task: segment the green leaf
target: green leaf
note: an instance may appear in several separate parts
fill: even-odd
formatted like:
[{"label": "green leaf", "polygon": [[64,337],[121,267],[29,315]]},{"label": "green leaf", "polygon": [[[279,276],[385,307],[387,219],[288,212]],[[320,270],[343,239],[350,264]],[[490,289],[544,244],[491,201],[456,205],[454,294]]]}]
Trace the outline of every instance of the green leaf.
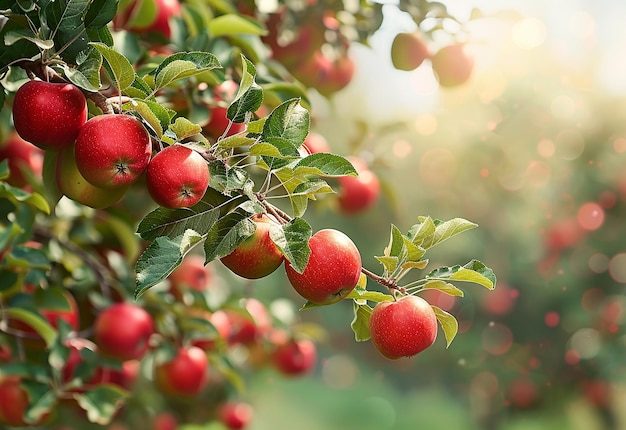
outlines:
[{"label": "green leaf", "polygon": [[135,72],[133,67],[126,57],[104,44],[97,42],[93,42],[89,44],[95,47],[100,52],[104,58],[107,72],[115,83],[115,85],[119,91],[123,91],[130,87],[135,79]]},{"label": "green leaf", "polygon": [[51,207],[51,212],[63,195],[58,186],[56,179],[56,166],[59,151],[45,151],[44,155],[42,177],[44,197]]},{"label": "green leaf", "polygon": [[463,291],[451,284],[441,280],[429,280],[423,285],[422,289],[434,289],[442,292],[452,296],[463,297],[464,295]]},{"label": "green leaf", "polygon": [[454,316],[436,306],[431,305],[432,308],[436,316],[438,321],[443,329],[447,344],[446,347],[449,347],[451,343],[454,339],[458,331],[458,322]]},{"label": "green leaf", "polygon": [[18,307],[13,304],[5,311],[8,317],[16,321],[20,321],[29,326],[43,339],[47,347],[50,347],[54,342],[56,336],[56,332],[52,326],[40,315],[36,311],[34,307],[33,310]]},{"label": "green leaf", "polygon": [[278,230],[270,230],[270,236],[271,238],[284,255],[296,272],[302,273],[307,265],[310,254],[310,248],[308,244],[310,238],[312,234],[312,228],[305,219],[299,217],[295,217],[288,223],[282,225],[282,229]]},{"label": "green leaf", "polygon": [[110,384],[100,384],[83,393],[75,393],[74,397],[80,407],[86,411],[88,420],[93,423],[101,425],[108,425],[114,417],[119,408],[123,405],[124,401],[129,397],[130,393],[116,385]]},{"label": "green leaf", "polygon": [[409,229],[407,236],[413,243],[417,245],[421,245],[425,238],[434,234],[436,226],[434,222],[431,217],[427,216],[421,216],[417,218],[419,221]]},{"label": "green leaf", "polygon": [[302,217],[306,211],[309,199],[315,200],[315,194],[328,193],[332,193],[334,192],[330,186],[322,179],[313,179],[306,182],[298,184],[290,191],[288,187],[288,194],[292,208],[293,216],[298,217]]},{"label": "green leaf", "polygon": [[169,110],[157,103],[149,101],[133,100],[132,102],[126,103],[122,106],[124,110],[138,113],[145,121],[155,133],[159,139],[163,136],[163,130],[169,128],[170,122],[170,115]]},{"label": "green leaf", "polygon": [[227,36],[237,34],[246,34],[263,35],[267,34],[267,30],[257,21],[241,15],[231,13],[227,14],[221,15],[210,20],[208,24],[208,30],[211,36],[215,38],[216,37]]},{"label": "green leaf", "polygon": [[66,77],[75,85],[86,90],[94,92],[99,90],[101,85],[100,76],[100,70],[102,65],[103,59],[102,55],[95,49],[89,49],[76,56],[77,68],[71,67],[67,64],[64,63],[60,66],[62,67]]},{"label": "green leaf", "polygon": [[495,288],[496,279],[493,271],[478,260],[472,260],[463,266],[457,265],[449,267],[443,267],[433,270],[425,278],[448,279],[457,281],[470,282],[475,283],[483,286],[491,290]]},{"label": "green leaf", "polygon": [[173,239],[163,236],[156,238],[140,256],[135,267],[136,275],[135,300],[142,295],[151,287],[162,281],[178,267],[186,254],[201,238],[199,234],[192,230],[188,230],[183,234]]},{"label": "green leaf", "polygon": [[363,289],[359,288],[355,288],[345,297],[349,299],[371,301],[376,303],[386,301],[394,301],[393,296],[376,291],[370,291]]},{"label": "green leaf", "polygon": [[25,21],[18,22],[18,18],[9,16],[9,18],[0,29],[0,75],[5,75],[9,65],[18,60],[27,58],[31,58],[39,54],[39,49],[35,43],[25,39],[18,40],[11,45],[7,45],[4,40],[5,34],[15,31],[21,31],[28,28]]},{"label": "green leaf", "polygon": [[435,221],[436,228],[433,234],[425,238],[421,245],[424,249],[428,249],[454,236],[463,232],[477,227],[479,225],[476,224],[461,218],[456,218],[443,222]]},{"label": "green leaf", "polygon": [[204,245],[205,257],[205,264],[215,259],[220,258],[229,254],[240,244],[252,235],[255,231],[256,227],[254,223],[250,218],[248,214],[239,212],[232,212],[219,219],[217,223],[208,231]]},{"label": "green leaf", "polygon": [[210,53],[197,51],[199,52],[180,52],[172,55],[163,60],[155,71],[155,91],[168,85],[178,80],[202,73],[206,71],[221,67],[220,63],[216,56]]},{"label": "green leaf", "polygon": [[396,269],[398,265],[399,261],[398,257],[384,256],[375,256],[374,258],[382,264],[386,275],[393,273]]},{"label": "green leaf", "polygon": [[309,132],[310,122],[310,115],[308,110],[301,106],[300,99],[295,98],[286,101],[275,108],[270,114],[264,123],[262,135],[262,140],[267,141],[272,138],[279,137],[287,140],[290,144],[296,148],[301,146]]},{"label": "green leaf", "polygon": [[160,207],[154,210],[144,217],[137,229],[137,233],[145,240],[151,240],[161,236],[166,236],[170,238],[174,238],[179,236],[189,229],[199,232],[205,232],[213,227],[220,215],[220,205],[224,204],[227,200],[223,195],[209,188],[206,194],[200,202],[190,208],[170,209]]},{"label": "green leaf", "polygon": [[217,143],[220,149],[231,149],[240,147],[244,147],[254,145],[257,139],[253,138],[247,137],[241,134],[235,134],[237,135],[232,135],[219,140]]},{"label": "green leaf", "polygon": [[372,313],[372,309],[369,305],[365,304],[357,304],[355,301],[354,306],[354,317],[351,323],[351,327],[353,331],[355,336],[355,340],[358,342],[368,341],[371,337],[369,322]]},{"label": "green leaf", "polygon": [[263,102],[263,89],[255,82],[256,68],[244,55],[241,55],[242,63],[242,75],[238,91],[227,110],[227,118],[234,122],[241,123],[250,119],[252,113],[257,111]]},{"label": "green leaf", "polygon": [[47,214],[50,214],[50,206],[44,197],[37,193],[31,193],[17,187],[14,187],[4,182],[0,182],[0,197],[5,197],[12,201],[17,202],[25,203]]},{"label": "green leaf", "polygon": [[84,20],[86,29],[99,29],[105,26],[112,21],[117,12],[119,0],[92,0],[88,8]]},{"label": "green leaf", "polygon": [[27,380],[22,380],[22,385],[26,391],[29,399],[29,404],[27,408],[24,412],[24,422],[33,424],[39,422],[46,414],[50,414],[54,410],[58,400],[57,393],[53,390],[50,389],[50,384]]},{"label": "green leaf", "polygon": [[29,28],[19,28],[14,30],[6,32],[4,37],[4,41],[5,45],[10,46],[21,40],[26,40],[34,44],[41,49],[48,50],[54,48],[54,41],[49,39],[44,40],[39,37]]},{"label": "green leaf", "polygon": [[396,226],[392,224],[391,227],[390,237],[388,246],[385,249],[385,256],[388,256],[400,258],[404,258],[404,254],[406,254],[406,249],[404,243],[403,236],[401,232]]},{"label": "green leaf", "polygon": [[170,129],[176,134],[178,140],[180,141],[186,138],[193,136],[202,132],[202,127],[197,124],[193,123],[184,117],[178,117],[173,124],[170,125]]},{"label": "green leaf", "polygon": [[332,177],[339,176],[356,176],[357,173],[353,165],[345,158],[339,155],[327,153],[318,153],[309,155],[298,162],[294,168],[294,174],[299,175],[315,175]]}]

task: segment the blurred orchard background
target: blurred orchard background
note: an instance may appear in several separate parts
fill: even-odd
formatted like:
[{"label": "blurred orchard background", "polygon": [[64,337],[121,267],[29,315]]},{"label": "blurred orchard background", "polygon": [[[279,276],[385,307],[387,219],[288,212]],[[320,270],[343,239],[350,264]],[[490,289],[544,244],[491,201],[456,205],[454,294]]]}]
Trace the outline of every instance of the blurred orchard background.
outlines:
[{"label": "blurred orchard background", "polygon": [[[460,319],[460,334],[447,350],[441,335],[434,347],[410,360],[390,361],[381,358],[368,343],[355,343],[348,329],[349,316],[336,307],[305,312],[305,318],[324,321],[329,330],[315,374],[306,380],[287,381],[260,374],[255,375],[250,394],[259,408],[253,429],[297,427],[304,430],[337,428],[352,429],[626,429],[626,294],[626,256],[624,219],[626,208],[626,98],[626,33],[623,27],[626,5],[619,2],[565,1],[444,1],[451,13],[468,23],[432,35],[431,46],[448,44],[451,37],[467,41],[476,65],[468,83],[454,88],[439,88],[428,60],[412,72],[394,70],[388,53],[395,34],[416,30],[416,23],[392,5],[384,6],[385,20],[368,47],[352,43],[350,53],[357,65],[353,82],[329,100],[311,95],[316,116],[314,128],[327,138],[333,152],[364,156],[387,186],[375,210],[353,217],[340,217],[321,201],[311,213],[312,226],[334,225],[350,235],[365,256],[374,255],[386,243],[388,218],[401,228],[411,225],[416,214],[427,213],[442,220],[457,215],[478,223],[480,228],[443,246],[438,256],[455,265],[472,253],[491,266],[499,278],[494,292],[469,287],[461,300],[444,295],[428,298]],[[254,288],[265,294],[284,290],[280,276]],[[477,7],[485,18],[468,20]],[[364,261],[364,266],[377,270],[377,261]]]},{"label": "blurred orchard background", "polygon": [[[501,429],[505,430],[560,429],[581,430],[626,429],[626,193],[626,31],[623,24],[626,3],[565,0],[443,0],[458,22],[446,21],[443,31],[429,31],[430,20],[421,22],[432,51],[456,41],[463,41],[476,62],[468,82],[454,87],[440,87],[428,59],[412,72],[394,69],[389,51],[396,33],[416,31],[416,23],[391,2],[383,7],[384,21],[367,46],[352,42],[348,53],[355,62],[355,75],[347,87],[327,98],[311,88],[312,130],[324,136],[335,154],[362,156],[381,180],[383,192],[372,210],[349,216],[336,210],[337,201],[332,195],[312,203],[306,215],[314,230],[334,227],[347,233],[360,249],[365,267],[377,273],[381,267],[372,255],[380,255],[388,240],[390,221],[405,232],[421,214],[444,220],[462,216],[480,227],[450,241],[429,255],[433,266],[463,264],[474,255],[494,270],[499,281],[493,292],[476,286],[465,288],[463,299],[429,292],[428,300],[459,318],[459,334],[448,349],[441,332],[434,346],[412,359],[386,360],[370,342],[356,343],[350,327],[352,313],[349,302],[299,312],[299,317],[317,330],[318,362],[313,372],[305,378],[284,378],[265,366],[243,375],[248,387],[240,396],[255,406],[250,430],[288,429],[315,430]],[[221,282],[241,291],[249,289],[276,313],[298,312],[290,302],[301,303],[281,270],[258,281],[244,281],[212,262]],[[185,429],[222,429],[221,423],[189,425]]]}]

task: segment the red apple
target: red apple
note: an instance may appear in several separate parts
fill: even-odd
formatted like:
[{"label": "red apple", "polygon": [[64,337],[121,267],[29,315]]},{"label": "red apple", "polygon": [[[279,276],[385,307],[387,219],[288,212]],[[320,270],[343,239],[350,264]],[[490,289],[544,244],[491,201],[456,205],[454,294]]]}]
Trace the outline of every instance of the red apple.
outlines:
[{"label": "red apple", "polygon": [[249,404],[239,401],[229,401],[222,405],[219,410],[219,419],[228,429],[237,430],[245,428],[253,418],[253,409]]},{"label": "red apple", "polygon": [[398,70],[411,71],[420,66],[426,58],[430,57],[430,51],[422,36],[419,32],[414,32],[410,33],[399,33],[394,37],[391,48],[391,57],[393,66]]},{"label": "red apple", "polygon": [[84,95],[76,86],[66,83],[53,83],[36,80],[31,80],[24,84],[16,91],[12,108],[14,127],[18,134],[25,140],[43,149],[59,149],[71,145],[76,139],[80,129],[87,119],[87,104]]},{"label": "red apple", "polygon": [[303,144],[303,146],[306,150],[308,154],[323,153],[330,153],[331,151],[328,143],[326,139],[323,135],[314,132],[310,132],[307,136]]},{"label": "red apple", "polygon": [[[271,48],[272,57],[292,71],[306,59],[311,57],[324,43],[324,30],[321,24],[317,25],[310,23],[303,23],[296,29],[292,39],[289,40],[285,43],[279,28],[284,14],[280,13],[270,14],[268,20],[268,27],[269,33],[261,39]],[[295,30],[292,26],[291,30]]]},{"label": "red apple", "polygon": [[207,162],[199,153],[186,146],[175,144],[164,149],[151,159],[146,170],[146,185],[149,193],[153,200],[161,206],[168,208],[180,208],[192,206],[202,199],[209,185],[210,177]]},{"label": "red apple", "polygon": [[431,346],[435,341],[437,334],[437,318],[430,304],[420,297],[409,295],[392,302],[387,301],[378,303],[372,311],[369,324],[372,340],[375,346],[382,355],[390,359],[395,359],[414,356]]},{"label": "red apple", "polygon": [[348,157],[358,172],[358,176],[342,176],[338,178],[340,189],[338,199],[340,211],[346,214],[355,214],[367,210],[375,204],[380,194],[380,182],[375,173],[370,170],[362,160],[354,157]]},{"label": "red apple", "polygon": [[[227,107],[222,104],[211,106],[209,121],[202,127],[206,135],[214,139],[218,139],[225,133],[230,121],[227,117]],[[231,80],[227,80],[214,87],[213,98],[216,103],[222,102],[229,103],[235,98],[239,87],[237,83]],[[230,136],[242,132],[245,128],[245,124],[241,123],[232,123],[225,136]]]},{"label": "red apple", "polygon": [[472,73],[474,65],[474,59],[466,52],[464,44],[458,43],[445,46],[438,50],[431,58],[432,68],[437,77],[440,86],[447,87],[453,87],[458,86],[466,82],[470,77]]},{"label": "red apple", "polygon": [[186,256],[182,262],[168,277],[170,284],[170,291],[175,297],[180,298],[183,291],[189,289],[201,292],[206,291],[211,284],[214,278],[214,274],[211,266],[205,264],[205,259],[201,255],[195,254],[190,254]]},{"label": "red apple", "polygon": [[60,191],[69,198],[81,204],[98,209],[106,208],[115,205],[126,193],[127,187],[111,190],[97,187],[88,182],[82,175],[78,169],[74,153],[74,144],[59,151],[56,164],[56,181]]},{"label": "red apple", "polygon": [[185,397],[197,395],[204,389],[208,381],[208,360],[205,351],[194,346],[188,347],[181,347],[175,357],[168,361],[156,364],[154,371],[156,387],[164,394],[168,396],[180,396]]},{"label": "red apple", "polygon": [[[224,341],[228,341],[231,331],[231,320],[226,312],[222,310],[218,310],[212,313],[207,311],[203,313],[204,317],[214,326],[220,339]],[[210,351],[214,349],[218,340],[215,336],[208,338],[194,338],[191,343],[192,345],[202,349],[205,351]]]},{"label": "red apple", "polygon": [[142,358],[149,348],[149,340],[155,330],[152,317],[149,313],[139,306],[131,303],[121,302],[104,309],[97,317],[94,324],[94,340],[103,356],[123,361]]},{"label": "red apple", "polygon": [[521,377],[511,382],[507,388],[506,396],[511,406],[520,409],[527,409],[535,405],[539,399],[539,395],[536,384],[531,380]]},{"label": "red apple", "polygon": [[272,325],[271,317],[265,305],[257,299],[253,298],[246,298],[242,300],[242,308],[248,315],[242,312],[232,309],[225,310],[229,318],[231,329],[230,327],[229,344],[241,343],[246,344],[257,341],[262,337],[268,334],[271,329]]},{"label": "red apple", "polygon": [[342,55],[333,62],[330,63],[330,67],[327,78],[320,81],[315,87],[322,95],[328,97],[341,90],[347,86],[351,82],[355,72],[355,65],[353,60],[347,55]]},{"label": "red apple", "polygon": [[305,374],[311,371],[315,367],[317,356],[316,345],[309,339],[290,339],[285,342],[277,345],[273,353],[272,358],[275,367],[284,375],[293,376],[297,376]]},{"label": "red apple", "polygon": [[275,271],[282,263],[283,259],[283,255],[270,237],[270,230],[274,222],[266,214],[256,214],[251,218],[256,227],[254,234],[238,246],[233,252],[226,256],[221,258],[221,262],[234,273],[244,278],[251,279],[256,279],[264,277]]},{"label": "red apple", "polygon": [[332,229],[323,229],[314,234],[309,241],[309,245],[311,252],[307,265],[302,273],[298,273],[286,259],[285,267],[287,276],[294,289],[303,297],[313,303],[320,304],[330,304],[340,301],[354,289],[360,277],[361,269],[361,257],[358,249],[349,237],[340,231]]},{"label": "red apple", "polygon": [[156,33],[168,41],[171,36],[171,32],[170,19],[174,17],[180,17],[182,13],[182,6],[178,0],[136,0],[123,9],[119,11],[114,20],[114,25],[116,29],[125,29],[137,33]]},{"label": "red apple", "polygon": [[78,135],[75,148],[76,163],[79,171],[88,182],[95,186],[108,189],[115,189],[124,188],[135,182],[146,169],[150,160],[151,152],[151,143],[149,134],[139,120],[129,115],[123,114],[104,114],[92,118],[82,126]]},{"label": "red apple", "polygon": [[168,412],[159,412],[153,419],[153,424],[152,426],[153,430],[177,430],[179,424],[177,419],[172,413]]},{"label": "red apple", "polygon": [[0,161],[7,159],[10,172],[10,176],[5,180],[8,184],[18,187],[23,187],[28,184],[28,175],[24,172],[29,172],[34,178],[41,179],[43,164],[43,151],[38,147],[21,138],[16,132],[12,132],[6,142],[0,145]]},{"label": "red apple", "polygon": [[26,423],[24,419],[24,414],[29,405],[28,393],[21,383],[20,377],[11,375],[12,376],[0,376],[0,422],[12,426],[42,425],[50,415],[46,413],[35,423]]}]

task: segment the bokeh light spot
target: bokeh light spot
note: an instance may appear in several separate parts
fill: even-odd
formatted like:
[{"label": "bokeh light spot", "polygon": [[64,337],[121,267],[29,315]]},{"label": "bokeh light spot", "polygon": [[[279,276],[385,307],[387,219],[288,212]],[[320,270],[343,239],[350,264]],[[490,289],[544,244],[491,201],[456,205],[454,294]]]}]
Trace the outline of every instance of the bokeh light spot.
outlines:
[{"label": "bokeh light spot", "polygon": [[513,335],[511,329],[500,323],[490,323],[489,326],[484,329],[482,335],[482,344],[484,349],[489,353],[493,355],[502,355],[509,351],[513,344]]},{"label": "bokeh light spot", "polygon": [[600,334],[597,330],[590,328],[582,328],[575,332],[570,339],[569,343],[572,350],[576,351],[581,359],[590,359],[596,356],[600,350],[601,344]]},{"label": "bokeh light spot", "polygon": [[612,278],[617,282],[622,283],[626,283],[626,253],[620,253],[611,258],[609,265],[609,272]]},{"label": "bokeh light spot", "polygon": [[413,147],[408,141],[403,139],[399,139],[392,144],[392,151],[395,157],[401,159],[406,157],[412,153]]},{"label": "bokeh light spot", "polygon": [[560,321],[560,316],[557,312],[553,311],[551,311],[545,314],[544,320],[545,324],[549,327],[556,327],[559,325]]},{"label": "bokeh light spot", "polygon": [[545,42],[547,32],[545,23],[537,18],[529,17],[519,21],[512,27],[512,37],[514,42],[519,48],[527,50],[537,48]]},{"label": "bokeh light spot", "polygon": [[420,134],[425,136],[434,134],[438,128],[438,120],[434,115],[430,114],[424,114],[418,116],[415,120],[414,124],[416,131]]},{"label": "bokeh light spot", "polygon": [[329,386],[336,389],[346,389],[352,387],[359,376],[359,370],[353,359],[345,355],[337,354],[324,361],[322,369],[322,380]]},{"label": "bokeh light spot", "polygon": [[608,270],[610,261],[609,257],[601,253],[597,253],[590,256],[588,263],[590,269],[595,273],[599,274],[604,273]]},{"label": "bokeh light spot", "polygon": [[604,221],[605,216],[603,208],[598,204],[594,202],[589,202],[582,205],[579,209],[577,215],[578,222],[581,227],[586,230],[591,231],[596,230],[601,227]]},{"label": "bokeh light spot", "polygon": [[550,158],[554,155],[556,150],[555,145],[553,141],[548,139],[541,139],[537,145],[537,151],[538,155],[544,158]]},{"label": "bokeh light spot", "polygon": [[621,138],[616,138],[613,142],[613,148],[615,152],[620,153],[626,152],[626,138],[620,137]]},{"label": "bokeh light spot", "polygon": [[471,389],[474,394],[481,395],[485,397],[491,397],[498,393],[499,384],[498,380],[495,374],[491,372],[487,371],[483,371],[474,376],[471,382]]}]

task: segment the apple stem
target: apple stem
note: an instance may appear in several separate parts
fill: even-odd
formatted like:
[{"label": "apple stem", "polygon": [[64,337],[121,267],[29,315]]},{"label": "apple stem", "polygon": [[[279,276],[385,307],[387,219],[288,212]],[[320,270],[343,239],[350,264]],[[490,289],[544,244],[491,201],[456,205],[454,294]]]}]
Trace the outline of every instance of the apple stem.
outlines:
[{"label": "apple stem", "polygon": [[376,274],[370,271],[364,267],[361,267],[361,272],[376,282],[388,288],[392,294],[393,297],[396,298],[395,293],[398,292],[402,294],[406,294],[406,288],[397,285],[394,279],[389,279],[382,276]]}]

